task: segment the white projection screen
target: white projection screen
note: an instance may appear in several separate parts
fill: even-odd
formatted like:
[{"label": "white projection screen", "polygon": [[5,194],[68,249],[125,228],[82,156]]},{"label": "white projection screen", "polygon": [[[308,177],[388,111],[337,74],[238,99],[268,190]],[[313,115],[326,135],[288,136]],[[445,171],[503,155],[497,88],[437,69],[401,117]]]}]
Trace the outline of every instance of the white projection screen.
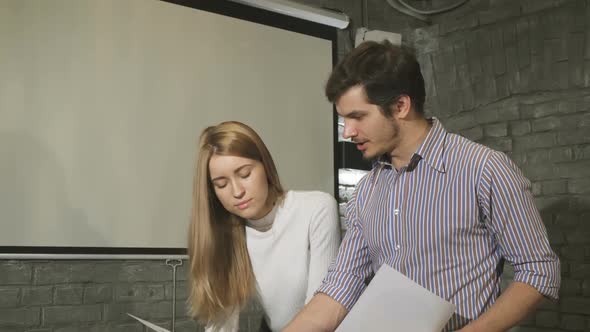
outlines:
[{"label": "white projection screen", "polygon": [[198,138],[202,128],[227,120],[237,120],[249,124],[262,136],[272,154],[285,187],[294,190],[320,190],[334,194],[334,112],[323,95],[323,86],[332,67],[335,29],[223,1],[200,1],[209,4],[187,6],[155,0],[0,0],[0,258],[13,254],[134,254],[147,255],[184,254],[191,206],[193,169]]}]

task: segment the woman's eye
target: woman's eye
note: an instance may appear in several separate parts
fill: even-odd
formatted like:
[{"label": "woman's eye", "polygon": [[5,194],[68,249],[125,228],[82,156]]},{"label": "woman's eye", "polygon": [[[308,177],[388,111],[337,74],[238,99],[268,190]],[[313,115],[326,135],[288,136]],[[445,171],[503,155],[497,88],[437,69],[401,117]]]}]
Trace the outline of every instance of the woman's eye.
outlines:
[{"label": "woman's eye", "polygon": [[243,178],[244,178],[244,179],[249,177],[251,173],[252,172],[247,172],[249,173],[241,174],[240,177]]}]

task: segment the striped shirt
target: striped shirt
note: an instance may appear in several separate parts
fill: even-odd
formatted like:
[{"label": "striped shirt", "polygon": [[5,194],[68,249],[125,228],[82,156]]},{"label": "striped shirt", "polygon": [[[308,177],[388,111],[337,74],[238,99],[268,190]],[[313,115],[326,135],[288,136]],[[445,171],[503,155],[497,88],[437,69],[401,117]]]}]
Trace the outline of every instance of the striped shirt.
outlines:
[{"label": "striped shirt", "polygon": [[560,280],[559,260],[550,247],[545,227],[534,204],[529,182],[513,162],[504,154],[468,140],[458,135],[447,133],[437,119],[431,119],[433,126],[407,166],[398,170],[384,162],[376,162],[373,168],[359,183],[346,208],[347,231],[337,257],[318,291],[330,296],[350,310],[364,290],[366,283],[382,264],[387,264],[427,289],[457,306],[456,311],[444,330],[457,330],[489,309],[499,295],[504,259],[512,264],[515,271],[514,281],[522,282],[532,286],[546,297],[557,299]]}]

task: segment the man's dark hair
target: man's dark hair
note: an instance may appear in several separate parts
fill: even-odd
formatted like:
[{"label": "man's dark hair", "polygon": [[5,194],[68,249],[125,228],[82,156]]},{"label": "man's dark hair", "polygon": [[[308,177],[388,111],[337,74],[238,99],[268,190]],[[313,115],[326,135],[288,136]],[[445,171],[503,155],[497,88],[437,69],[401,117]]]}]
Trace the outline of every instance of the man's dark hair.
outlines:
[{"label": "man's dark hair", "polygon": [[330,102],[335,103],[348,90],[352,87],[359,85],[363,86],[369,103],[378,105],[385,116],[391,117],[391,108],[398,100],[400,96],[405,95],[410,97],[415,111],[422,115],[424,111],[425,91],[424,80],[420,70],[420,66],[413,51],[409,48],[404,46],[396,46],[386,40],[380,43],[372,41],[362,43],[340,61],[333,70],[326,85],[325,92],[326,96]]}]

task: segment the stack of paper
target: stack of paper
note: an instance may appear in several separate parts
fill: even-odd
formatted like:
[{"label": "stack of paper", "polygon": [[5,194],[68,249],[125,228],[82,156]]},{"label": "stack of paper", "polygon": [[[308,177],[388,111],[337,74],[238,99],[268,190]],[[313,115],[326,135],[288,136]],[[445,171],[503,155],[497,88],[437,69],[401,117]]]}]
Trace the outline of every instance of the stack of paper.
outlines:
[{"label": "stack of paper", "polygon": [[335,332],[382,331],[441,332],[455,310],[455,305],[444,300],[406,277],[389,266],[384,264],[378,271],[371,282],[347,316]]}]

